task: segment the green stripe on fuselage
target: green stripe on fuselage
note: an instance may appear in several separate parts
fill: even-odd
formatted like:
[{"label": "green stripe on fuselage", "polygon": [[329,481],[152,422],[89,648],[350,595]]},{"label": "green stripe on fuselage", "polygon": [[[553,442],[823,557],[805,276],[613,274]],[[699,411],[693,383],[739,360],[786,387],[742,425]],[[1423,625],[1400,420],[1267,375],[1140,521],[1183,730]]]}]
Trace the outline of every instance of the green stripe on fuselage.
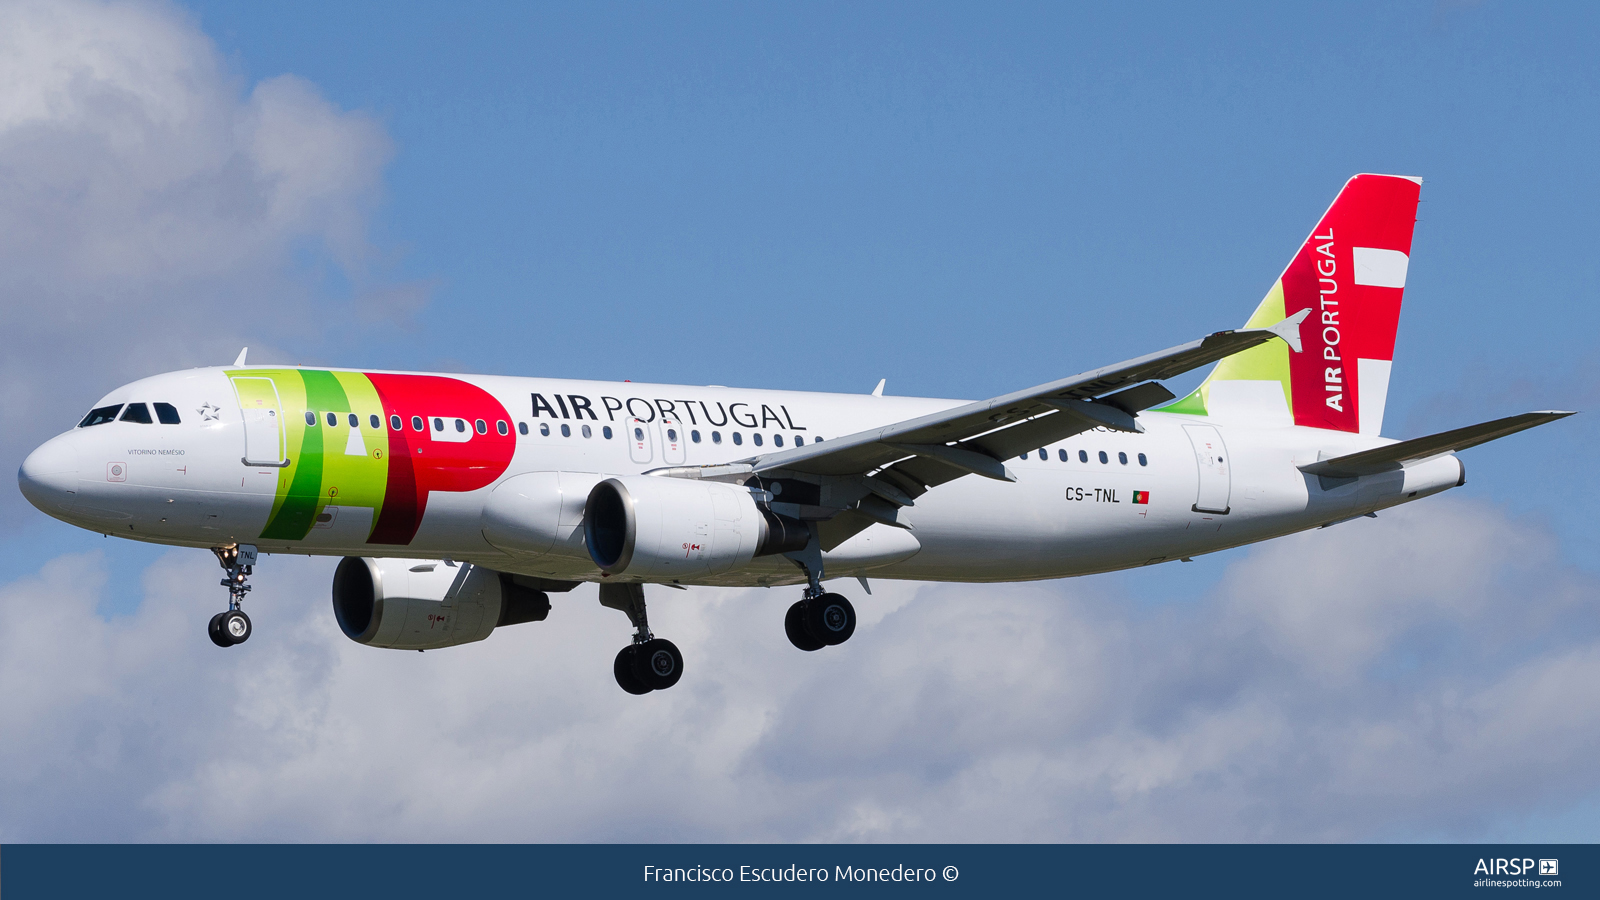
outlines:
[{"label": "green stripe on fuselage", "polygon": [[[299,429],[302,433],[299,458],[295,460],[287,491],[279,497],[272,515],[260,536],[265,539],[301,540],[308,534],[317,514],[321,499],[325,449],[324,436],[328,429],[324,421],[317,421],[315,425],[305,424],[302,414]],[[343,413],[348,411],[348,402],[342,387],[330,371],[300,370],[292,372],[302,381],[306,409],[321,415],[325,411]]]}]

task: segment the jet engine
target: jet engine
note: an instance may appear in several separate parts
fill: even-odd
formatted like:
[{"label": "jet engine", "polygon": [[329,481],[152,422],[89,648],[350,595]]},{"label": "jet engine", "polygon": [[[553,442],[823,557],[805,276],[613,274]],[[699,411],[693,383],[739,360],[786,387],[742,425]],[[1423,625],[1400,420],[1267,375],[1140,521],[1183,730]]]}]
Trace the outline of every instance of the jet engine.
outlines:
[{"label": "jet engine", "polygon": [[377,647],[410,650],[434,649],[484,640],[496,627],[546,619],[550,606],[547,594],[517,583],[512,576],[469,564],[432,560],[346,557],[336,569],[331,596],[336,617],[343,632],[355,642]]},{"label": "jet engine", "polygon": [[722,574],[756,557],[804,549],[810,536],[806,524],[798,520],[778,515],[757,504],[750,490],[734,484],[657,476],[641,475],[609,478],[595,485],[588,495],[583,519],[585,540],[591,559],[606,574],[658,579],[673,579]]}]

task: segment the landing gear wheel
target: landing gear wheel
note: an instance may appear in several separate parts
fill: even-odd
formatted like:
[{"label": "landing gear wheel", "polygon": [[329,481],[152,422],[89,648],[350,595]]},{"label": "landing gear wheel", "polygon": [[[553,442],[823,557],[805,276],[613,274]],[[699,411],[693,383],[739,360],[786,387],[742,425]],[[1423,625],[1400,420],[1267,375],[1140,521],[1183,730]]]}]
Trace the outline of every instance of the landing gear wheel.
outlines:
[{"label": "landing gear wheel", "polygon": [[851,604],[844,596],[833,593],[826,593],[804,602],[803,620],[806,630],[816,639],[829,646],[841,644],[850,638],[856,628],[856,614]]},{"label": "landing gear wheel", "polygon": [[211,618],[208,627],[208,634],[213,643],[220,647],[231,647],[233,643],[222,630],[221,623],[224,613],[218,613]]},{"label": "landing gear wheel", "polygon": [[796,602],[790,606],[785,616],[784,627],[788,638],[795,647],[803,651],[815,651],[825,647],[825,643],[812,636],[805,626],[804,612],[806,601],[802,600]]},{"label": "landing gear wheel", "polygon": [[657,637],[636,646],[636,653],[633,660],[634,674],[642,684],[653,690],[662,690],[676,685],[682,674],[683,662],[681,654],[672,642]]},{"label": "landing gear wheel", "polygon": [[222,614],[217,621],[222,635],[232,644],[242,644],[250,637],[252,630],[251,623],[247,615],[240,610],[232,610]]},{"label": "landing gear wheel", "polygon": [[614,664],[614,675],[620,687],[629,694],[640,695],[648,693],[653,689],[641,681],[634,671],[634,664],[639,645],[629,645],[622,649],[616,656]]}]

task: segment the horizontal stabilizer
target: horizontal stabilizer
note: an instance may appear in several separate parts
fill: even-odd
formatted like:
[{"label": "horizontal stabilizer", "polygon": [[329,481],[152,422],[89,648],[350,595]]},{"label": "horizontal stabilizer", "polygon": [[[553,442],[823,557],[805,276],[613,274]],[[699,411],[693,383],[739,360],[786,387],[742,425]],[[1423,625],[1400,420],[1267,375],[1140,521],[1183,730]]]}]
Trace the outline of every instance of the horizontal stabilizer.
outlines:
[{"label": "horizontal stabilizer", "polygon": [[1308,474],[1337,478],[1359,477],[1399,469],[1408,464],[1446,453],[1459,451],[1574,414],[1568,411],[1540,411],[1522,414],[1397,443],[1300,466],[1300,470]]}]

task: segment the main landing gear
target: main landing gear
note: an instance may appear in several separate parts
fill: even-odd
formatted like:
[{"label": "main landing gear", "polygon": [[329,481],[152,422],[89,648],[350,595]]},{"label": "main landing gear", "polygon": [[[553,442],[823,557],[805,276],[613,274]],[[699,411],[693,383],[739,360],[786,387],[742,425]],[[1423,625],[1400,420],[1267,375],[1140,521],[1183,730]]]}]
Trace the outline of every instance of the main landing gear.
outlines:
[{"label": "main landing gear", "polygon": [[857,616],[852,604],[842,595],[824,591],[821,585],[824,565],[817,530],[813,527],[810,541],[805,549],[784,554],[807,574],[808,585],[801,600],[790,606],[785,617],[785,632],[793,645],[803,651],[815,651],[827,646],[842,644],[853,635],[857,622]]},{"label": "main landing gear", "polygon": [[792,644],[802,651],[815,651],[827,646],[842,644],[852,636],[857,622],[855,610],[847,598],[839,594],[817,591],[813,596],[813,591],[808,589],[804,598],[790,606],[785,617],[785,631]]},{"label": "main landing gear", "polygon": [[250,620],[241,608],[245,595],[252,589],[246,580],[252,573],[257,557],[257,547],[248,544],[212,549],[227,574],[220,584],[229,589],[229,609],[212,617],[207,630],[211,639],[218,647],[229,647],[245,642],[253,632]]},{"label": "main landing gear", "polygon": [[643,584],[606,583],[598,586],[601,605],[624,612],[635,627],[633,643],[619,651],[614,662],[614,675],[620,687],[630,694],[640,695],[672,687],[681,679],[683,664],[681,653],[672,642],[654,637],[648,626]]}]

